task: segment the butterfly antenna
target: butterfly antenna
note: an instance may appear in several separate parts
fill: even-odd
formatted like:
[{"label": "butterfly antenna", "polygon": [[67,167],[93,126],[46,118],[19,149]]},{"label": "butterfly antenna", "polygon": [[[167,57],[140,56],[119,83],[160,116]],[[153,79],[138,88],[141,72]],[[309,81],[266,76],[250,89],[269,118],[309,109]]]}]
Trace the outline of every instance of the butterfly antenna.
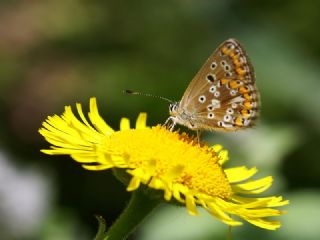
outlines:
[{"label": "butterfly antenna", "polygon": [[151,94],[138,92],[130,90],[124,90],[123,92],[130,95],[138,95],[143,96],[156,98],[164,100],[168,102],[173,103],[173,101],[167,98],[161,96],[153,95]]}]

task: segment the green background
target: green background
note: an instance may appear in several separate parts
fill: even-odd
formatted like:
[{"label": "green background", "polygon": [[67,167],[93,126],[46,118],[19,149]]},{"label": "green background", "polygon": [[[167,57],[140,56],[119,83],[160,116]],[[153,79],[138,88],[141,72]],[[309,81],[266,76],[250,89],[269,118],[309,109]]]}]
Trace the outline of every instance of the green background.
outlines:
[{"label": "green background", "polygon": [[[175,100],[179,100],[191,79],[214,49],[224,40],[231,37],[238,39],[245,47],[255,68],[262,101],[261,116],[256,128],[236,133],[206,133],[205,138],[211,143],[221,143],[229,150],[231,159],[229,166],[245,165],[249,167],[257,166],[259,170],[258,177],[274,175],[274,185],[267,194],[282,195],[291,201],[291,205],[284,207],[289,213],[279,218],[284,226],[278,231],[266,231],[247,224],[233,230],[234,239],[318,239],[320,232],[319,224],[320,178],[319,144],[320,126],[320,81],[319,77],[320,51],[320,1],[307,1],[290,0],[279,1],[193,0],[160,1],[142,0],[131,1],[73,0],[1,0],[0,5],[0,221],[0,239],[93,239],[97,224],[93,216],[97,213],[103,215],[109,225],[122,210],[130,195],[112,175],[111,171],[92,172],[86,171],[68,157],[46,156],[38,151],[49,146],[37,132],[43,120],[49,115],[62,113],[64,106],[80,102],[87,108],[90,96],[96,96],[101,114],[114,129],[118,129],[120,117],[129,117],[133,123],[139,112],[148,112],[148,125],[163,123],[168,116],[168,103],[156,99],[123,95],[123,89],[131,89],[163,96]],[[185,209],[164,205],[146,221],[131,239],[152,240],[170,239],[179,240],[226,239],[227,227],[203,211],[198,217],[190,217]]]}]

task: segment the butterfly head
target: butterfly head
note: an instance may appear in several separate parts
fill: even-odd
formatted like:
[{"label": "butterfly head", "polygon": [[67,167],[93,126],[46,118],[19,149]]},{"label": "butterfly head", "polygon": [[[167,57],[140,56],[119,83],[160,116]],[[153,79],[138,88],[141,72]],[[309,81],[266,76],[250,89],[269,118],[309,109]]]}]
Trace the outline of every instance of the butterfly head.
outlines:
[{"label": "butterfly head", "polygon": [[169,106],[169,110],[170,116],[167,121],[165,125],[167,125],[168,120],[171,120],[172,122],[171,126],[169,123],[169,129],[172,130],[176,124],[184,125],[185,126],[191,129],[195,130],[199,128],[195,122],[192,115],[184,110],[181,106],[181,102],[172,102]]},{"label": "butterfly head", "polygon": [[169,111],[170,115],[174,117],[178,115],[179,105],[181,103],[177,102],[174,102],[170,103],[169,107]]}]

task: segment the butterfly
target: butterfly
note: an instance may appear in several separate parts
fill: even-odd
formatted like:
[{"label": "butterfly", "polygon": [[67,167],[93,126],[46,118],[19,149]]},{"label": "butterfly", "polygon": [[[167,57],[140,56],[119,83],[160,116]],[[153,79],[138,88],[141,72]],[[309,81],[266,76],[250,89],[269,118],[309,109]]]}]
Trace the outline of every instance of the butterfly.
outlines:
[{"label": "butterfly", "polygon": [[258,116],[260,104],[260,95],[255,83],[255,75],[253,67],[242,45],[236,39],[228,39],[221,44],[211,55],[195,76],[187,88],[179,102],[172,102],[169,107],[170,116],[164,124],[172,131],[177,124],[183,125],[193,130],[232,131],[248,128],[253,126]]}]

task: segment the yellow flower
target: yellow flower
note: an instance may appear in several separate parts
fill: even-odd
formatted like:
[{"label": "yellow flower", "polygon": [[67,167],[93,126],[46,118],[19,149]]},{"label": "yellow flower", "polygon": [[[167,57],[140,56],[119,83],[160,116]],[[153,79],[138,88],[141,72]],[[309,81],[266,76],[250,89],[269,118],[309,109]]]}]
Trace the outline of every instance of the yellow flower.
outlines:
[{"label": "yellow flower", "polygon": [[128,191],[135,191],[142,183],[150,188],[163,190],[165,201],[175,200],[185,205],[189,213],[193,215],[197,214],[197,206],[201,206],[211,214],[232,227],[243,224],[230,216],[235,215],[259,227],[271,230],[275,230],[281,226],[281,222],[269,220],[265,218],[280,215],[284,212],[272,208],[288,204],[287,200],[275,196],[258,198],[247,196],[262,193],[272,185],[272,176],[256,180],[248,180],[257,172],[256,168],[239,167],[223,169],[223,165],[228,159],[228,152],[222,149],[221,145],[215,145],[211,147],[204,143],[200,146],[194,138],[189,136],[185,133],[172,132],[161,126],[146,127],[146,113],[141,113],[137,119],[135,128],[131,128],[128,118],[122,118],[120,124],[120,131],[113,130],[99,115],[95,98],[91,98],[88,116],[91,123],[85,118],[80,104],[76,105],[80,120],[73,113],[70,106],[65,107],[64,115],[48,117],[39,131],[52,146],[50,150],[41,150],[47,154],[53,155],[64,154],[69,155],[86,169],[91,170],[100,170],[114,168],[123,168],[132,176],[127,188]]}]

